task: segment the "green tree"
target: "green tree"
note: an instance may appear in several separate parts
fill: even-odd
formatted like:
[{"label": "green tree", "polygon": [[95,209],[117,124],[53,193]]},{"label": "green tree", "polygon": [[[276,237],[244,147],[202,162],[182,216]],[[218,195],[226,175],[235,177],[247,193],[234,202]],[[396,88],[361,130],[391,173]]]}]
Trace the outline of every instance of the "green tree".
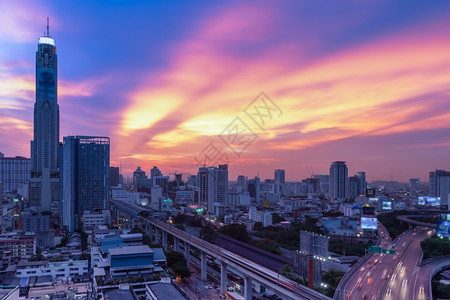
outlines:
[{"label": "green tree", "polygon": [[275,224],[279,223],[286,220],[284,219],[286,218],[281,217],[278,213],[272,213],[272,222]]},{"label": "green tree", "polygon": [[226,225],[220,229],[220,233],[221,233],[237,240],[244,242],[248,242],[250,239],[250,237],[248,233],[245,225],[241,224],[233,223],[234,224]]},{"label": "green tree", "polygon": [[263,229],[263,225],[262,222],[256,222],[253,227],[253,230],[258,231],[262,230]]},{"label": "green tree", "polygon": [[200,232],[200,237],[204,240],[208,242],[213,243],[217,236],[217,233],[211,226],[207,225],[202,228]]}]

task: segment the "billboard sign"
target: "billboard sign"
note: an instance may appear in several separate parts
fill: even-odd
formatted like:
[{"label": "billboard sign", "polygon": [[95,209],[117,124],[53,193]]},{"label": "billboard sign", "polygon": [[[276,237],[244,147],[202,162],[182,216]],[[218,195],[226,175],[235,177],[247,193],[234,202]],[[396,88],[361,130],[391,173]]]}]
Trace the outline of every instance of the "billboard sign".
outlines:
[{"label": "billboard sign", "polygon": [[431,206],[440,206],[441,197],[428,197],[424,196],[426,197],[418,197],[418,205]]},{"label": "billboard sign", "polygon": [[450,237],[450,222],[448,221],[439,221],[437,224],[437,235],[439,236]]},{"label": "billboard sign", "polygon": [[392,210],[392,202],[390,201],[383,201],[382,204],[382,209],[385,210]]},{"label": "billboard sign", "polygon": [[441,214],[440,217],[440,221],[450,221],[450,214]]},{"label": "billboard sign", "polygon": [[376,230],[377,228],[377,218],[373,218],[361,217],[361,228],[363,229],[367,229]]},{"label": "billboard sign", "polygon": [[356,220],[352,220],[348,218],[341,218],[337,219],[327,218],[323,218],[325,231],[330,232],[341,234],[345,233],[350,234],[356,234],[357,224]]}]

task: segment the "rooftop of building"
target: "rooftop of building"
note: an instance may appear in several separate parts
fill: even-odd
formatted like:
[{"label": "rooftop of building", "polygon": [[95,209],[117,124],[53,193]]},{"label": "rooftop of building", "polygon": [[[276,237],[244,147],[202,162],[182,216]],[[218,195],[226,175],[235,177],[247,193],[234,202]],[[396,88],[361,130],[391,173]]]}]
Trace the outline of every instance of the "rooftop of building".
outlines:
[{"label": "rooftop of building", "polygon": [[105,293],[105,299],[112,300],[133,300],[137,299],[130,290],[122,289],[117,289]]},{"label": "rooftop of building", "polygon": [[166,255],[165,257],[164,250],[161,248],[150,248],[152,249],[154,254],[153,255],[153,261],[161,261],[166,260]]},{"label": "rooftop of building", "polygon": [[113,248],[109,249],[110,254],[113,255],[126,255],[145,254],[150,254],[155,252],[148,246],[146,245],[141,245],[139,246],[129,246]]},{"label": "rooftop of building", "polygon": [[156,284],[152,284],[148,285],[148,286],[158,298],[160,300],[181,300],[186,299],[172,284],[166,283],[154,283]]}]

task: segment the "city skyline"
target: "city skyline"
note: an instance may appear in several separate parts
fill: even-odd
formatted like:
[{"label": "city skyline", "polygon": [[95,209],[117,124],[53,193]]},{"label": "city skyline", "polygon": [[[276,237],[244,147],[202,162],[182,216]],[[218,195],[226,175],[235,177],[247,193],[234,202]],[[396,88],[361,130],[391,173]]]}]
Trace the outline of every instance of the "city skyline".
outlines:
[{"label": "city skyline", "polygon": [[[37,40],[44,30],[46,17],[50,16],[52,34],[63,57],[58,57],[58,100],[62,120],[59,139],[74,134],[111,136],[111,165],[123,167],[122,173],[130,174],[140,165],[147,173],[155,164],[165,173],[176,171],[195,174],[198,169],[194,158],[213,140],[229,125],[260,92],[264,92],[283,110],[282,118],[271,120],[264,129],[254,129],[258,137],[238,157],[228,150],[230,179],[242,174],[250,178],[259,173],[261,178],[272,178],[274,169],[285,169],[287,182],[310,177],[306,165],[310,165],[317,174],[326,174],[331,163],[340,160],[348,162],[349,174],[365,171],[369,180],[380,179],[390,180],[393,169],[394,180],[406,181],[412,176],[427,181],[430,170],[450,168],[447,158],[450,110],[447,87],[449,82],[450,44],[445,38],[449,32],[448,4],[442,1],[425,6],[403,2],[391,8],[384,3],[342,5],[342,16],[333,14],[338,4],[326,11],[318,4],[286,2],[282,5],[263,2],[191,5],[181,4],[177,7],[136,2],[126,6],[117,2],[107,8],[94,5],[88,7],[39,1],[25,7],[25,2],[0,4],[0,17],[5,20],[0,30],[0,149],[6,156],[30,156],[29,142],[33,136],[34,72],[34,52]],[[303,6],[313,14],[302,18],[289,11],[300,11]],[[140,47],[129,47],[128,43],[139,43]],[[100,9],[106,17],[96,18]],[[71,10],[70,17],[63,13]]]}]

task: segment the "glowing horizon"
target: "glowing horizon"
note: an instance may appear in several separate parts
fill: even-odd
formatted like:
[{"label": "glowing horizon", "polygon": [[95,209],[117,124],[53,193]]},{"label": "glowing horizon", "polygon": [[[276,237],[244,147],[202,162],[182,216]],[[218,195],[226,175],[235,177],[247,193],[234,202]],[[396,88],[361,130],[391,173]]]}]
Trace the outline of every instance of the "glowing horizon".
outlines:
[{"label": "glowing horizon", "polygon": [[[29,142],[31,138],[34,97],[34,53],[48,14],[52,20],[52,34],[57,46],[61,139],[69,135],[97,135],[111,137],[111,166],[123,165],[122,173],[129,174],[139,166],[147,173],[155,164],[166,174],[176,171],[195,174],[197,162],[194,158],[212,141],[224,149],[230,159],[230,181],[240,174],[252,177],[259,173],[262,178],[272,178],[274,169],[285,169],[288,181],[297,181],[310,176],[304,165],[311,165],[317,174],[328,173],[331,161],[346,160],[350,175],[364,170],[369,180],[389,179],[393,168],[396,181],[404,181],[415,176],[428,181],[428,172],[438,169],[450,169],[448,157],[450,129],[450,40],[450,4],[442,0],[425,6],[404,1],[392,6],[388,1],[339,4],[288,1],[281,3],[263,1],[212,3],[195,2],[176,6],[140,2],[108,6],[37,2],[30,5],[20,1],[0,5],[0,14],[8,28],[0,28],[0,151],[9,156],[19,155],[29,157]],[[218,137],[236,117],[242,118],[257,137],[238,157]],[[246,118],[244,108],[264,91],[282,111],[282,117],[270,119],[262,130]],[[70,9],[70,17],[63,14]]]}]

